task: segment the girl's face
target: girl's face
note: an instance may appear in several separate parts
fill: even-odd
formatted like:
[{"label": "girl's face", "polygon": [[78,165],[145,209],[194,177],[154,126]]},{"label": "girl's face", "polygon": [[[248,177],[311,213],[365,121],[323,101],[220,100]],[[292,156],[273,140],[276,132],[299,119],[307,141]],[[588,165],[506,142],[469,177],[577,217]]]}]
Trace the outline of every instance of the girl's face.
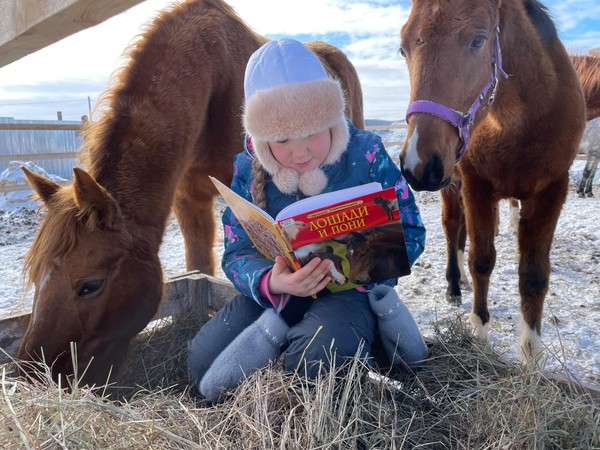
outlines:
[{"label": "girl's face", "polygon": [[320,132],[304,138],[292,139],[283,141],[269,142],[270,148],[274,156],[280,164],[287,168],[293,169],[301,173],[316,169],[324,162],[329,153],[331,145],[331,134],[329,128]]}]

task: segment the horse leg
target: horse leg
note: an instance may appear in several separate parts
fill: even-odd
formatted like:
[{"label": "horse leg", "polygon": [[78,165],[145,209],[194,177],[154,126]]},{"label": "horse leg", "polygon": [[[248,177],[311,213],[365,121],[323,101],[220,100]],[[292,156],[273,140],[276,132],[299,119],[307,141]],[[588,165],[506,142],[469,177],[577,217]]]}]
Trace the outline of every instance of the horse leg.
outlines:
[{"label": "horse leg", "polygon": [[173,205],[173,210],[184,238],[186,266],[187,270],[198,270],[203,273],[214,275],[215,266],[213,248],[216,225],[213,207],[213,201],[216,194],[208,177],[200,170],[189,169],[179,182]]},{"label": "horse leg", "polygon": [[600,160],[600,152],[594,155],[592,159],[592,163],[589,172],[586,185],[584,190],[587,197],[593,197],[592,187],[599,160]]},{"label": "horse leg", "polygon": [[543,191],[538,193],[534,196],[522,201],[521,217],[518,236],[520,252],[519,273],[519,290],[521,297],[521,323],[519,345],[519,350],[521,357],[524,361],[534,361],[541,352],[541,325],[544,301],[548,289],[550,270],[550,251],[554,233],[561,209],[567,195],[568,185],[568,177],[566,173],[561,179],[556,181]]},{"label": "horse leg", "polygon": [[588,155],[588,158],[582,174],[582,178],[578,187],[577,191],[578,195],[582,198],[586,196],[586,190],[589,184],[589,190],[591,194],[591,186],[590,177],[594,178],[593,177],[594,172],[592,172],[592,167],[594,164],[594,158],[591,150]]},{"label": "horse leg", "polygon": [[494,245],[495,231],[495,219],[494,208],[497,203],[492,197],[490,188],[486,188],[486,183],[473,183],[472,189],[466,183],[463,186],[463,196],[466,215],[467,229],[470,241],[469,256],[469,267],[472,279],[474,297],[470,320],[474,327],[474,335],[486,341],[490,323],[490,315],[488,310],[487,301],[490,277],[496,263],[496,250]]},{"label": "horse leg", "polygon": [[462,278],[466,279],[466,275],[464,272],[464,252],[466,241],[466,234],[463,210],[460,197],[460,182],[455,180],[451,185],[441,191],[442,207],[442,225],[446,239],[447,251],[446,279],[448,283],[446,294],[446,298],[449,303],[459,306],[462,302],[462,297],[460,283]]},{"label": "horse leg", "polygon": [[520,217],[520,211],[519,200],[511,197],[509,200],[509,227],[512,232],[515,236],[518,234],[519,223]]}]

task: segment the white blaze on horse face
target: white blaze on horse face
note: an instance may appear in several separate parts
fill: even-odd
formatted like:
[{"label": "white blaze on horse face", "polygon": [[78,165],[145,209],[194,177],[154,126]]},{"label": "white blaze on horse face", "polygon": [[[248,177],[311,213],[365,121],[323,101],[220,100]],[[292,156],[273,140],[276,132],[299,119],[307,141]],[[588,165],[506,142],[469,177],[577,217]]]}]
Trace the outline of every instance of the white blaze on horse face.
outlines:
[{"label": "white blaze on horse face", "polygon": [[525,322],[521,315],[520,326],[520,334],[518,351],[522,361],[526,363],[538,361],[543,354],[543,350],[540,335]]},{"label": "white blaze on horse face", "polygon": [[479,316],[473,312],[471,312],[470,317],[471,324],[473,325],[474,329],[473,331],[475,336],[484,341],[487,341],[490,324],[490,320],[484,325],[481,320]]},{"label": "white blaze on horse face", "polygon": [[415,168],[422,162],[417,151],[418,131],[415,129],[407,143],[406,151],[405,155],[404,164],[404,168],[414,173]]},{"label": "white blaze on horse face", "polygon": [[343,285],[346,284],[347,280],[346,276],[343,273],[339,272],[335,265],[334,261],[330,261],[330,274],[332,277],[335,283],[339,285]]},{"label": "white blaze on horse face", "polygon": [[[59,261],[57,257],[54,262],[55,264],[50,266],[41,278],[40,285],[37,287],[38,293],[44,292],[43,291],[51,280],[55,270],[55,266],[59,264],[60,260]],[[32,325],[36,324],[39,318],[38,310],[41,302],[38,301],[33,303],[32,310],[30,318],[30,322]]]}]

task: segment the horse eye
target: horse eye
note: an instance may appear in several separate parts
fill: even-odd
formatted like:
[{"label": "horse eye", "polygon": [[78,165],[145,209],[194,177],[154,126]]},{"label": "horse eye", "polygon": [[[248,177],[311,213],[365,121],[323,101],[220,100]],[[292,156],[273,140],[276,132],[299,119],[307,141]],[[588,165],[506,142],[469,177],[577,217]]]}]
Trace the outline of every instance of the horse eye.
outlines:
[{"label": "horse eye", "polygon": [[94,280],[86,282],[79,286],[76,290],[76,294],[79,298],[83,298],[88,297],[100,290],[104,283],[104,279],[100,280]]},{"label": "horse eye", "polygon": [[486,39],[486,37],[484,36],[478,36],[471,42],[470,46],[470,50],[474,50],[478,49],[482,47]]},{"label": "horse eye", "polygon": [[406,58],[406,54],[403,48],[401,46],[399,49],[399,53],[400,53],[402,57]]}]

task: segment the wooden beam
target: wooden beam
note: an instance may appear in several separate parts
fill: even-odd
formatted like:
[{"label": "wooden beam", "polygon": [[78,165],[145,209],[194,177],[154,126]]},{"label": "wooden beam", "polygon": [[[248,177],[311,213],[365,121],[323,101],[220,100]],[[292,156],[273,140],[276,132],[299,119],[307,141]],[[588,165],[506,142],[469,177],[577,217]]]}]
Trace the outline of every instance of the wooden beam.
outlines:
[{"label": "wooden beam", "polygon": [[[198,313],[203,322],[208,321],[210,310],[217,311],[224,306],[238,293],[230,282],[195,271],[191,271],[169,279],[165,284],[165,293],[158,310],[153,320],[177,315],[186,311],[192,310]],[[30,313],[24,313],[0,318],[0,364],[6,364],[16,357],[21,342],[30,320]]]},{"label": "wooden beam", "polygon": [[82,124],[70,124],[48,123],[0,123],[0,130],[34,130],[55,131],[74,130],[78,131],[82,128]]},{"label": "wooden beam", "polygon": [[143,0],[20,0],[0,0],[0,68],[27,55],[54,43],[77,32],[96,25],[122,12],[139,3]]}]

